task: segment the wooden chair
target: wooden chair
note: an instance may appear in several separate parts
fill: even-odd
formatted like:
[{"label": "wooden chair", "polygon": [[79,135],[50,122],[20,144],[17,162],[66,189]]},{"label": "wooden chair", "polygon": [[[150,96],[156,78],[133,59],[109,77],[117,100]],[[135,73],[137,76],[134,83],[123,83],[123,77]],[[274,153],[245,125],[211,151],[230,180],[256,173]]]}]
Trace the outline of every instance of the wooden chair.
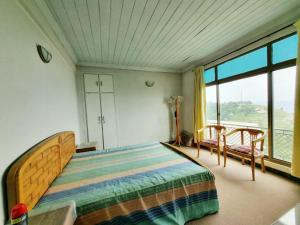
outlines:
[{"label": "wooden chair", "polygon": [[199,136],[201,132],[203,132],[208,129],[209,131],[209,137],[200,141],[197,141],[198,154],[197,157],[199,157],[200,147],[200,145],[204,146],[210,149],[211,153],[212,154],[213,154],[213,150],[216,149],[218,158],[218,165],[220,165],[220,141],[222,134],[222,133],[226,131],[226,129],[224,126],[218,125],[208,125],[203,128],[202,128],[197,131]]},{"label": "wooden chair", "polygon": [[[255,180],[255,159],[257,158],[261,158],[261,168],[262,172],[265,172],[264,159],[264,154],[263,149],[265,136],[263,131],[256,129],[240,128],[232,131],[226,134],[223,134],[224,142],[223,150],[224,158],[224,167],[226,167],[227,152],[242,159],[242,162],[243,166],[245,162],[244,160],[246,159],[251,161],[252,179],[254,182]],[[239,133],[240,133],[240,144],[228,144],[226,139],[230,136]],[[245,144],[244,137],[245,133],[250,135],[250,139],[249,144]],[[257,147],[258,143],[261,146]]]}]

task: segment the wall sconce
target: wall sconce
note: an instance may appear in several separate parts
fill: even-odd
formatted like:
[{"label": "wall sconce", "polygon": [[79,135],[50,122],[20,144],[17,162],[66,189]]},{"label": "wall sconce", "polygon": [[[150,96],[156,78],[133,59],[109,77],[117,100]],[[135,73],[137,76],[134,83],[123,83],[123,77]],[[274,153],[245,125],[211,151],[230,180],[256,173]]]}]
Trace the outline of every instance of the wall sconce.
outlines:
[{"label": "wall sconce", "polygon": [[153,87],[155,83],[154,81],[147,80],[146,82],[145,80],[145,85],[148,87]]},{"label": "wall sconce", "polygon": [[41,59],[44,63],[48,63],[50,62],[52,58],[52,54],[46,49],[42,46],[41,45],[37,45],[37,50],[39,55]]}]

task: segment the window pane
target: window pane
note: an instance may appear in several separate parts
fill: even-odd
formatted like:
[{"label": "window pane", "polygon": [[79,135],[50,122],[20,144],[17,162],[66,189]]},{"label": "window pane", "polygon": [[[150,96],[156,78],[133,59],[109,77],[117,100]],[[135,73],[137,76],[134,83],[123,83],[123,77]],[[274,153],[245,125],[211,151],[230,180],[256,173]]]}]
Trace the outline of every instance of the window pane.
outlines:
[{"label": "window pane", "polygon": [[298,39],[297,35],[294,35],[279,41],[272,44],[272,60],[273,64],[274,64],[288,60],[293,59],[295,59],[297,56],[297,51]]},{"label": "window pane", "polygon": [[274,144],[273,150],[274,158],[286,161],[291,162],[292,149],[293,129],[294,106],[295,92],[296,66],[288,68],[279,70],[273,72],[273,93],[274,98],[273,109],[273,118],[274,123],[273,128]]},{"label": "window pane", "polygon": [[210,124],[216,124],[217,122],[217,109],[216,92],[216,86],[214,85],[215,86],[206,87],[206,108],[207,122]]},{"label": "window pane", "polygon": [[219,65],[218,68],[218,79],[221,79],[229,77],[243,73],[257,69],[268,66],[267,65],[267,47],[264,47],[239,57],[231,60]]},{"label": "window pane", "polygon": [[211,82],[214,81],[215,81],[215,70],[214,68],[210,68],[212,69],[205,70],[204,75],[204,79],[206,84]]},{"label": "window pane", "polygon": [[[245,127],[258,128],[263,130],[267,135],[268,119],[268,110],[267,87],[267,74],[263,74],[257,76],[243,79],[219,85],[220,95],[220,112],[221,124],[223,124],[230,130],[241,127]],[[228,141],[233,144],[240,144],[240,136],[233,136]],[[267,140],[265,140],[264,151],[267,155]],[[245,144],[249,144],[249,137],[245,137]]]}]

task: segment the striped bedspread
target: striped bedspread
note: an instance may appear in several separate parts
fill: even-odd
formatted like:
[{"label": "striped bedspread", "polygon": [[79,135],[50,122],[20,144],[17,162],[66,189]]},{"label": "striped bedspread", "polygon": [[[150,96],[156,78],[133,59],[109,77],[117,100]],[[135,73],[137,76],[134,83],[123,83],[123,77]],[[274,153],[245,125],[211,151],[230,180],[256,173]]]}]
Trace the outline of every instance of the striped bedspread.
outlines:
[{"label": "striped bedspread", "polygon": [[213,174],[207,169],[191,161],[178,153],[159,143],[151,143],[149,144],[130,146],[111,149],[107,152],[98,151],[75,154],[62,173],[52,184],[50,188],[37,205],[36,208],[46,207],[54,204],[58,204],[72,200],[76,202],[77,219],[75,224],[116,224],[120,225],[131,224],[183,224],[187,221],[217,212],[219,207]]}]

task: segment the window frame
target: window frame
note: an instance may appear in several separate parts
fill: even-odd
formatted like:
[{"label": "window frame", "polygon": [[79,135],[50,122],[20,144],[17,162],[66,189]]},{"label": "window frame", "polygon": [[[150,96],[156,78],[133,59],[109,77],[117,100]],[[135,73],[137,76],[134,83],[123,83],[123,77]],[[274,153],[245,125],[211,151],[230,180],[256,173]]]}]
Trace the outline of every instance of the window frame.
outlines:
[{"label": "window frame", "polygon": [[[287,35],[285,35],[268,43],[258,47],[251,50],[229,59],[223,62],[210,67],[204,70],[215,68],[215,81],[205,84],[206,87],[216,85],[216,91],[217,101],[216,105],[217,115],[217,123],[220,124],[220,100],[219,85],[225,83],[232,82],[238,80],[247,78],[263,74],[263,73],[267,73],[267,82],[268,104],[268,155],[264,157],[272,162],[282,165],[290,167],[291,163],[290,162],[274,158],[273,143],[273,98],[273,73],[274,71],[294,66],[296,66],[296,59],[292,59],[281,62],[274,64],[272,62],[272,56],[273,48],[272,44],[279,41],[294,35],[298,33],[294,32]],[[225,78],[218,80],[218,65],[222,64],[239,57],[264,47],[267,47],[267,66],[257,69]]]}]

